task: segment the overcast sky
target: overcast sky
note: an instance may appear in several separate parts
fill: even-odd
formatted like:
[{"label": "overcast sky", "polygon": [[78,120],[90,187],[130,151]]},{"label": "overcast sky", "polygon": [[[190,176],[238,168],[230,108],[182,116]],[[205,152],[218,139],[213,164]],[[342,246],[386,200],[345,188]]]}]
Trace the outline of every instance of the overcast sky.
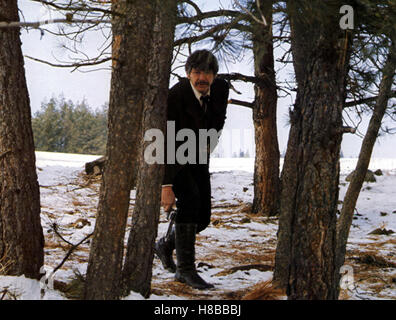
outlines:
[{"label": "overcast sky", "polygon": [[[85,100],[91,108],[97,108],[108,102],[110,86],[110,70],[102,70],[93,72],[83,73],[69,69],[56,68],[25,58],[26,75],[31,103],[32,113],[38,111],[42,102],[54,97],[62,96],[75,102]],[[233,151],[248,150],[252,156],[253,136],[252,111],[247,108],[229,105],[227,112],[225,131],[235,138],[225,143],[230,149],[232,145],[233,150],[227,150],[227,155],[231,155]],[[69,54],[61,49],[61,40],[46,33],[42,36],[40,30],[32,30],[28,32],[22,30],[22,47],[24,55],[31,56],[45,60],[56,62],[55,58],[66,60]],[[293,101],[290,97],[278,100],[278,126],[279,148],[282,153],[286,150],[288,135],[288,109]],[[19,0],[19,4],[26,21],[36,21],[48,18],[48,12],[39,5],[27,0]],[[379,137],[373,153],[373,157],[387,157],[396,158],[396,136]],[[342,152],[345,157],[357,157],[362,139],[350,134],[345,134],[342,145]],[[220,65],[220,72],[239,72],[245,74],[253,74],[253,67],[249,58],[247,62],[224,65]],[[233,84],[242,94],[241,96],[231,90],[230,97],[251,102],[254,97],[252,86],[239,82]],[[88,52],[95,52],[101,45],[99,34],[97,37],[91,36],[86,38],[83,44]],[[203,1],[203,9],[212,9],[216,7],[217,1]],[[284,69],[277,76],[278,81],[292,73],[291,65],[288,69]],[[365,132],[365,125],[363,125],[360,131]],[[240,133],[238,137],[237,128]],[[223,4],[228,2],[223,0]],[[367,124],[367,119],[363,124]],[[171,84],[175,83],[174,79]]]}]

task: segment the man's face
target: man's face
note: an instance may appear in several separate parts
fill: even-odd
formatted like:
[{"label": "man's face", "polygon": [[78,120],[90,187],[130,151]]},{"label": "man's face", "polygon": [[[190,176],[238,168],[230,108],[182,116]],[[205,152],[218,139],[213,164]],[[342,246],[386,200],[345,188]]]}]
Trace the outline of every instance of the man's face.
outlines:
[{"label": "man's face", "polygon": [[209,89],[215,78],[214,72],[210,71],[206,72],[199,69],[192,68],[190,74],[187,74],[188,79],[190,80],[195,89],[199,92],[204,95],[208,93]]}]

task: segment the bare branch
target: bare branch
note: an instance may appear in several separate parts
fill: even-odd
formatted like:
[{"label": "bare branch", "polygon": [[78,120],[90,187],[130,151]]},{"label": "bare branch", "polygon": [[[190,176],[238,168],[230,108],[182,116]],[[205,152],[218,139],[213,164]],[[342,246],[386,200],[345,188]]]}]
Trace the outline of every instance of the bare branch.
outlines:
[{"label": "bare branch", "polygon": [[90,12],[99,12],[112,15],[123,16],[123,15],[117,12],[107,9],[97,7],[87,6],[73,6],[72,7],[71,2],[67,5],[59,5],[53,2],[42,0],[31,0],[31,1],[43,4],[49,6],[50,6],[58,10],[64,11],[81,12],[85,12],[83,11]]},{"label": "bare branch", "polygon": [[241,31],[250,32],[251,32],[250,26],[242,24],[238,24],[235,20],[231,22],[216,25],[211,28],[205,32],[199,35],[195,36],[190,36],[176,40],[175,39],[174,46],[178,46],[184,44],[190,44],[204,40],[211,37],[216,38],[216,33],[225,30],[233,29],[237,29]]},{"label": "bare branch", "polygon": [[[63,259],[60,264],[53,269],[52,274],[56,274],[54,273],[59,269],[60,269],[70,256],[76,248],[82,244],[84,242],[90,238],[93,234],[93,232],[84,237],[79,243],[72,245]],[[69,244],[71,243],[67,241],[68,245]]]},{"label": "bare branch", "polygon": [[338,131],[343,134],[346,133],[350,133],[355,134],[356,132],[356,128],[348,127],[349,126],[344,126]]},{"label": "bare branch", "polygon": [[210,11],[195,15],[196,16],[186,17],[179,17],[178,20],[178,24],[182,24],[185,23],[189,24],[206,19],[221,17],[227,16],[234,17],[243,17],[244,20],[250,20],[250,16],[244,14],[238,11],[221,9],[220,10],[214,11]]},{"label": "bare branch", "polygon": [[98,20],[75,19],[63,18],[61,19],[51,19],[42,21],[34,22],[0,22],[0,28],[20,28],[22,27],[39,28],[44,25],[54,24],[61,23],[73,24],[74,23],[80,23],[84,24],[85,23],[90,24],[111,23],[111,21],[109,20]]},{"label": "bare branch", "polygon": [[230,104],[242,106],[252,109],[254,108],[254,103],[235,99],[231,99],[229,100],[228,101],[229,105]]},{"label": "bare branch", "polygon": [[197,14],[201,15],[202,13],[202,12],[199,7],[194,1],[189,0],[185,0],[181,2],[186,3],[194,8]]},{"label": "bare branch", "polygon": [[112,58],[110,57],[99,60],[86,62],[81,62],[69,64],[56,64],[43,60],[25,55],[25,57],[34,61],[46,64],[54,67],[69,68],[76,68],[90,66],[98,65],[106,62],[112,60]]},{"label": "bare branch", "polygon": [[60,264],[53,269],[52,274],[56,274],[54,273],[59,269],[60,269],[70,256],[77,247],[90,238],[93,234],[93,232],[89,234],[76,244],[74,244],[67,240],[62,236],[58,230],[58,225],[55,223],[52,224],[52,229],[57,236],[63,241],[69,245],[71,246],[67,253],[63,259]]},{"label": "bare branch", "polygon": [[263,13],[261,9],[261,7],[260,0],[256,0],[257,4],[258,12],[260,13],[264,26],[267,26],[268,24],[264,14]]},{"label": "bare branch", "polygon": [[[265,28],[268,24],[263,14],[262,13],[261,14],[262,20],[258,19],[253,13],[240,4],[238,0],[234,0],[238,7],[240,8],[247,14],[256,22],[265,26]],[[261,12],[261,9],[260,11]]]},{"label": "bare branch", "polygon": [[[379,96],[372,96],[374,97],[370,97],[352,101],[349,101],[345,103],[344,108],[353,107],[359,105],[368,103],[373,102],[375,102],[378,97]],[[396,98],[396,90],[393,90],[391,93],[390,98]]]},{"label": "bare branch", "polygon": [[229,81],[237,81],[250,82],[260,86],[261,85],[263,84],[263,80],[257,77],[244,75],[239,73],[231,73],[229,74],[218,74],[217,77]]}]

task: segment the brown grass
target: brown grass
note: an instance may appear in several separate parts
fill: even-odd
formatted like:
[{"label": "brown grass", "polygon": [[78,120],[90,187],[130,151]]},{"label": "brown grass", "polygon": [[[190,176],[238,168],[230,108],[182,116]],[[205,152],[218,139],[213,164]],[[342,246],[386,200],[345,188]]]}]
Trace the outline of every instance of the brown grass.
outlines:
[{"label": "brown grass", "polygon": [[85,282],[85,278],[83,275],[78,272],[74,272],[74,276],[71,280],[71,281],[67,283],[59,281],[54,280],[54,289],[58,290],[64,293],[67,298],[70,299],[77,299],[79,300],[83,299],[84,290]]},{"label": "brown grass", "polygon": [[18,300],[18,299],[20,295],[18,292],[12,292],[7,289],[9,288],[5,288],[1,291],[0,292],[0,301],[3,300]]},{"label": "brown grass", "polygon": [[231,259],[230,263],[235,266],[236,265],[241,265],[263,263],[273,265],[274,257],[272,252],[268,253],[262,252],[259,253],[247,252],[242,251],[241,249],[237,250],[230,251],[230,248],[225,248],[222,251],[220,247],[211,251],[203,257],[200,254],[197,258],[197,260],[204,259],[205,262],[214,264],[215,265],[219,264],[215,262],[220,260],[222,265],[229,265],[228,263],[224,263],[224,260]]},{"label": "brown grass", "polygon": [[5,253],[4,254],[0,259],[0,274],[5,274],[10,266],[13,264],[13,261],[12,261],[8,259],[7,261],[7,255],[9,248],[7,248]]},{"label": "brown grass", "polygon": [[[220,208],[225,209],[236,208],[240,207],[240,204],[220,203],[222,202],[222,201],[221,199],[218,204],[212,204],[212,209],[218,209]],[[230,211],[228,211],[224,210],[226,211],[221,211],[223,213],[231,214],[230,213]],[[221,212],[219,210],[218,212],[215,212],[216,214],[220,213]],[[227,200],[222,200],[225,201]]]},{"label": "brown grass", "polygon": [[253,207],[251,203],[244,203],[241,207],[240,212],[243,213],[252,213],[252,207]]},{"label": "brown grass", "polygon": [[167,295],[165,294],[180,296],[178,297],[192,298],[197,300],[200,299],[209,299],[213,297],[210,291],[205,291],[191,288],[187,285],[174,280],[169,281],[164,281],[160,283],[155,283],[155,284],[151,291],[152,294],[161,295]]},{"label": "brown grass", "polygon": [[79,207],[84,206],[87,204],[85,203],[84,203],[78,200],[73,200],[72,202],[73,206]]},{"label": "brown grass", "polygon": [[214,275],[217,276],[225,276],[234,273],[238,271],[248,271],[252,269],[254,269],[265,272],[265,271],[269,271],[273,270],[273,266],[265,264],[253,264],[249,265],[242,265],[233,267],[222,271]]},{"label": "brown grass", "polygon": [[49,240],[46,240],[45,243],[45,248],[48,249],[62,249],[63,251],[64,247],[58,242],[52,241]]},{"label": "brown grass", "polygon": [[[378,244],[381,246],[387,243],[393,243],[396,239],[390,239],[379,243],[368,243],[359,244],[359,247],[348,251],[346,264],[353,266],[355,283],[358,285],[357,293],[363,292],[377,298],[394,299],[393,296],[389,296],[389,292],[383,290],[393,282],[393,270],[396,266],[395,262],[391,261],[380,255],[380,251],[378,249]],[[349,294],[353,293],[343,289],[340,294],[340,299],[346,299],[350,298]]]},{"label": "brown grass", "polygon": [[391,262],[380,256],[372,252],[366,252],[356,257],[352,257],[351,259],[356,261],[359,263],[379,268],[394,268],[396,267],[396,263],[392,262]]},{"label": "brown grass", "polygon": [[87,225],[91,226],[91,222],[88,220],[84,218],[80,218],[73,222],[65,226],[66,228],[79,229],[80,229],[86,226]]},{"label": "brown grass", "polygon": [[382,242],[377,242],[376,241],[375,246],[379,246],[383,247],[381,246],[392,245],[392,246],[396,245],[396,238],[391,238],[387,240]]},{"label": "brown grass", "polygon": [[268,280],[270,281],[265,281],[258,284],[257,284],[251,288],[250,288],[249,292],[242,297],[242,300],[278,300],[282,299],[285,295],[284,291],[276,288],[272,285],[272,281]]}]

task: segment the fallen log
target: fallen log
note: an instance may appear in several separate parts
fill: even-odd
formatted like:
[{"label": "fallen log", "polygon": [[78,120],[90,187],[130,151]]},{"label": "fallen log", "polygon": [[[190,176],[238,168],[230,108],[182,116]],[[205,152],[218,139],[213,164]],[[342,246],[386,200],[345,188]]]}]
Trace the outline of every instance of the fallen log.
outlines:
[{"label": "fallen log", "polygon": [[104,156],[90,162],[85,163],[85,171],[87,175],[99,175],[103,174],[103,172],[105,165],[106,161],[106,157]]}]

